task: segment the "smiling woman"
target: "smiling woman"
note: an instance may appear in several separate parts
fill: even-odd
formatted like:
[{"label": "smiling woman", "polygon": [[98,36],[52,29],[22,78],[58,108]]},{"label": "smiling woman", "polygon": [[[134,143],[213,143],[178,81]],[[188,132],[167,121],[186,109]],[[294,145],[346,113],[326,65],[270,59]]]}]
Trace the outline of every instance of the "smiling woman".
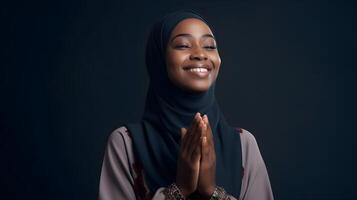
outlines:
[{"label": "smiling woman", "polygon": [[147,41],[146,56],[146,64],[150,78],[150,83],[147,95],[144,113],[140,122],[124,124],[113,132],[109,138],[103,162],[100,180],[99,195],[99,200],[130,199],[151,199],[155,200],[172,199],[193,199],[272,200],[273,196],[267,171],[254,136],[245,129],[230,126],[226,121],[216,101],[214,90],[221,63],[214,34],[203,17],[193,11],[183,10],[166,15],[163,19],[154,25]]},{"label": "smiling woman", "polygon": [[185,90],[202,92],[207,91],[216,79],[218,74],[221,61],[216,45],[215,39],[208,25],[199,19],[191,18],[180,21],[173,30],[167,47],[166,56],[168,75],[171,81],[177,86]]}]

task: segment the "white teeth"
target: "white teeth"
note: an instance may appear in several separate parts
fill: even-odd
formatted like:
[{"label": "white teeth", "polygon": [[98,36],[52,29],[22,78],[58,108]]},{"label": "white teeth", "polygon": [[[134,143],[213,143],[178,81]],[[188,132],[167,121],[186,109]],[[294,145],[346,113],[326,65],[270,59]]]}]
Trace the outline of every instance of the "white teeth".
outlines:
[{"label": "white teeth", "polygon": [[209,71],[205,68],[191,68],[190,71],[193,72],[206,72]]}]

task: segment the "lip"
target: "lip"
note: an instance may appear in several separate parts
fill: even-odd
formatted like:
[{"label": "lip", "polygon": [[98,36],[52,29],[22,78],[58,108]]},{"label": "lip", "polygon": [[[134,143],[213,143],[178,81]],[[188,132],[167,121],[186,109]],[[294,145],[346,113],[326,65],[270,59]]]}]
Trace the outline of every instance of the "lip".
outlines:
[{"label": "lip", "polygon": [[211,69],[213,68],[209,65],[205,64],[195,64],[191,65],[187,65],[182,68],[187,71],[187,70],[195,68],[204,68],[208,70],[209,71],[213,70]]},{"label": "lip", "polygon": [[[191,75],[192,76],[196,78],[200,78],[201,79],[203,78],[207,78],[210,74],[212,70],[212,67],[208,65],[199,65],[195,64],[197,65],[188,65],[184,67],[183,66],[184,71]],[[193,71],[189,69],[193,69],[195,68],[204,68],[208,70],[206,71]]]}]

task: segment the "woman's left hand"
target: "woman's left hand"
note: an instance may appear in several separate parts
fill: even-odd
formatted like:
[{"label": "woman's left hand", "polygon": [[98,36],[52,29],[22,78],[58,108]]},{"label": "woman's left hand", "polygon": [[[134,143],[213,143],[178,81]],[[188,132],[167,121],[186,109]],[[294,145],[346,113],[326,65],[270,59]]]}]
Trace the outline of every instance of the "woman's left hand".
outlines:
[{"label": "woman's left hand", "polygon": [[201,141],[201,160],[200,167],[198,184],[197,188],[199,193],[205,198],[203,199],[209,199],[213,193],[216,187],[215,177],[216,167],[216,156],[215,152],[213,136],[211,128],[208,119],[207,115],[204,115],[203,118],[204,123],[205,121],[205,125],[201,133],[202,140]]}]

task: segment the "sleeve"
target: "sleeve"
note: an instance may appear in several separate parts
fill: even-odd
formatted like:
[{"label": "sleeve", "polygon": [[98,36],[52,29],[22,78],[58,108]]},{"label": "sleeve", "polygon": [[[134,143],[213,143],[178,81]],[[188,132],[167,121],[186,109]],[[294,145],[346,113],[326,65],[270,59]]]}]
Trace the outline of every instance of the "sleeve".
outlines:
[{"label": "sleeve", "polygon": [[[99,189],[99,200],[117,200],[126,199],[130,200],[141,199],[140,196],[136,196],[135,187],[135,176],[132,171],[130,167],[131,160],[134,160],[133,155],[131,143],[129,142],[130,138],[122,134],[125,128],[119,128],[110,135],[108,139],[103,161],[102,166],[100,178]],[[152,199],[153,200],[164,200],[165,196],[163,193],[164,187],[157,189]]]},{"label": "sleeve", "polygon": [[241,133],[242,149],[242,153],[244,173],[242,181],[242,186],[239,200],[272,200],[274,199],[269,178],[266,166],[260,152],[258,145],[254,136],[249,132],[245,130]]},{"label": "sleeve", "polygon": [[115,131],[109,136],[102,165],[99,187],[99,200],[108,200],[131,199],[136,199],[136,197],[133,188],[134,181],[131,175],[129,167],[129,163],[126,152],[124,141],[120,133]]},{"label": "sleeve", "polygon": [[[152,200],[166,200],[166,198],[163,192],[166,188],[164,187],[162,187],[158,189],[155,194]],[[230,195],[228,195],[229,199],[230,200],[237,200],[236,198]]]},{"label": "sleeve", "polygon": [[158,189],[152,199],[153,200],[165,200],[166,198],[163,192],[166,188],[164,187],[162,187]]}]

